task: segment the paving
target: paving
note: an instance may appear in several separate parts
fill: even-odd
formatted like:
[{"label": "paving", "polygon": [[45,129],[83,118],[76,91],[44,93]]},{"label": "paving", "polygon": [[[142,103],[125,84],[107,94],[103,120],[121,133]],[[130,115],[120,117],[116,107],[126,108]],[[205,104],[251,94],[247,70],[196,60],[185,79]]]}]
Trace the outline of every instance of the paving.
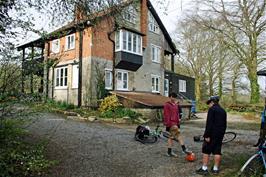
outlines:
[{"label": "paving", "polygon": [[[27,127],[30,132],[35,138],[46,139],[48,142],[48,157],[59,161],[58,165],[52,168],[47,176],[52,177],[167,177],[178,176],[182,177],[197,176],[194,171],[201,165],[201,143],[197,143],[193,141],[193,136],[198,135],[203,133],[205,127],[183,123],[181,127],[182,134],[189,149],[193,151],[198,159],[194,162],[187,162],[179,144],[175,143],[175,151],[178,156],[177,158],[171,158],[166,156],[166,139],[162,138],[157,142],[153,144],[143,144],[134,140],[134,132],[137,125],[114,124],[110,123],[92,122],[88,122],[68,119],[60,114],[46,113],[39,113],[31,117],[30,123]],[[235,130],[238,134],[236,140],[223,146],[223,151],[228,161],[233,160],[232,154],[239,153],[251,153],[255,150],[251,148],[258,136],[258,131]],[[231,162],[224,161],[222,165],[222,170],[228,168]],[[204,119],[194,121],[204,121]],[[150,125],[152,129],[155,126]]]}]

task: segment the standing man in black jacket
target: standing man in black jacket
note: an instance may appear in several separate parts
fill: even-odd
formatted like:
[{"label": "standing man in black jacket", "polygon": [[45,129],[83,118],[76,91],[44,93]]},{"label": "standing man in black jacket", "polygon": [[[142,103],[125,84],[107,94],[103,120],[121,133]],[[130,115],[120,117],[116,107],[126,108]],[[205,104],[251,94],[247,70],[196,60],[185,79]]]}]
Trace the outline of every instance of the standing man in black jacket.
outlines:
[{"label": "standing man in black jacket", "polygon": [[200,169],[196,170],[196,173],[204,175],[208,174],[208,164],[210,156],[210,154],[214,154],[214,165],[211,171],[214,175],[219,173],[219,168],[221,160],[221,155],[222,141],[226,130],[227,124],[227,115],[225,111],[219,104],[219,97],[217,96],[211,96],[207,102],[207,103],[209,107],[204,135],[204,142],[202,148],[203,157],[202,162],[202,166]]}]

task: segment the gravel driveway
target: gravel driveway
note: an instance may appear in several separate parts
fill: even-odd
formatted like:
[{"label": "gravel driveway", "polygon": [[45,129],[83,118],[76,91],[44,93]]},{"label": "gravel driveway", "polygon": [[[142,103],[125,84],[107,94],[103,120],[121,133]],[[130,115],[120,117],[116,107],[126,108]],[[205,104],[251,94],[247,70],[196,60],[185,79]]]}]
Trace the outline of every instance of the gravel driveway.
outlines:
[{"label": "gravel driveway", "polygon": [[[49,158],[59,160],[59,164],[53,168],[47,176],[56,177],[148,177],[168,177],[178,176],[182,177],[191,176],[197,176],[194,171],[201,165],[201,143],[197,143],[193,142],[193,136],[203,133],[203,127],[197,126],[184,123],[181,127],[183,135],[186,136],[185,141],[188,146],[196,155],[198,159],[194,162],[189,162],[185,161],[185,156],[181,151],[179,144],[175,143],[178,158],[171,158],[166,156],[166,139],[159,139],[158,143],[145,145],[135,141],[133,137],[136,125],[121,125],[96,122],[85,122],[67,119],[61,115],[49,113],[43,113],[33,116],[32,123],[27,127],[33,136],[44,139],[48,139],[49,143],[48,148],[48,154]],[[255,150],[251,147],[257,139],[258,132],[254,131],[237,131],[238,135],[234,142],[224,145],[223,149],[226,161],[223,163],[222,170],[228,168],[233,160],[235,153],[246,153],[251,154]],[[204,119],[199,120],[204,122]]]}]

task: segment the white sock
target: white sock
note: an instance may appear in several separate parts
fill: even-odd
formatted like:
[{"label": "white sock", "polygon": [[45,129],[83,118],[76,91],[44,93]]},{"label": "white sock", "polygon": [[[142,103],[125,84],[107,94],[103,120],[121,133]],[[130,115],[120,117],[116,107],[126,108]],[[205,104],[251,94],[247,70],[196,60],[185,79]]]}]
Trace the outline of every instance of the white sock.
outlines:
[{"label": "white sock", "polygon": [[218,170],[218,168],[215,164],[213,167],[213,170]]},{"label": "white sock", "polygon": [[207,166],[203,165],[202,168],[203,170],[207,170],[209,168]]}]

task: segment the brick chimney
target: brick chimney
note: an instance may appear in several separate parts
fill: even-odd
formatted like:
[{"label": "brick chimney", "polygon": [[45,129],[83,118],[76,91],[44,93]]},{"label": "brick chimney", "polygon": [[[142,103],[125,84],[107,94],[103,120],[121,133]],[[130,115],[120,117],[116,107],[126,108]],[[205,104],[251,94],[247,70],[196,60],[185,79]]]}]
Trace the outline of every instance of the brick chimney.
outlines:
[{"label": "brick chimney", "polygon": [[143,47],[147,47],[147,35],[148,19],[148,13],[147,0],[141,0],[141,31],[144,35],[145,33],[145,36],[143,36]]}]

